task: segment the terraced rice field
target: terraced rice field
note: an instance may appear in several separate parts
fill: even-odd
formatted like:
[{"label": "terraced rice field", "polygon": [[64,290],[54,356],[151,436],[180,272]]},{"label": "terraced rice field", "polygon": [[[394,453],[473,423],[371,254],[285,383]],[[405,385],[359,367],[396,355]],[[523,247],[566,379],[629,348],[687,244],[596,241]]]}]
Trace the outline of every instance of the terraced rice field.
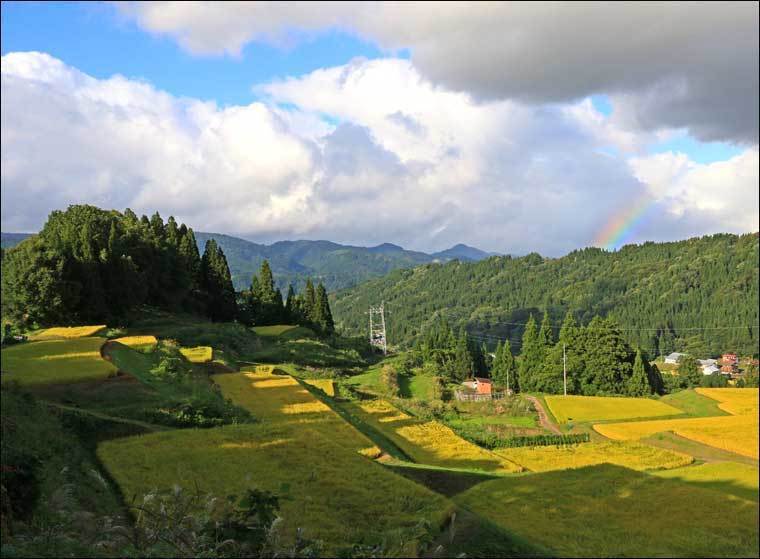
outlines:
[{"label": "terraced rice field", "polygon": [[549,547],[552,556],[573,557],[743,557],[758,556],[758,506],[756,502],[674,479],[665,479],[618,466],[604,465],[524,476],[505,477],[479,484],[455,497],[455,501],[525,539]]},{"label": "terraced rice field", "polygon": [[113,339],[112,341],[117,342],[137,350],[148,350],[156,347],[158,341],[156,337],[151,335],[142,335],[140,336],[127,336]]},{"label": "terraced rice field", "polygon": [[377,399],[347,405],[346,409],[360,418],[383,434],[414,460],[419,463],[442,467],[471,469],[497,473],[513,473],[521,471],[521,467],[504,457],[473,444],[460,437],[448,427],[434,421],[423,421],[415,419],[396,408],[386,401]]},{"label": "terraced rice field", "polygon": [[28,337],[29,341],[42,341],[58,339],[68,339],[94,336],[107,328],[107,325],[96,325],[92,326],[62,327],[52,327],[33,333]]},{"label": "terraced rice field", "polygon": [[198,346],[200,347],[186,348],[180,348],[180,351],[187,360],[193,363],[205,363],[210,362],[213,358],[213,349],[208,346]]},{"label": "terraced rice field", "polygon": [[541,472],[577,468],[606,463],[614,464],[640,471],[665,469],[682,467],[692,463],[694,458],[685,454],[652,447],[647,445],[629,441],[624,442],[610,441],[595,443],[585,443],[574,445],[537,447],[533,448],[522,447],[496,450],[496,453],[534,472]]},{"label": "terraced rice field", "polygon": [[332,379],[304,379],[303,382],[320,390],[328,396],[333,397],[335,396],[335,390],[334,383]]},{"label": "terraced rice field", "polygon": [[756,388],[697,388],[696,392],[719,402],[719,407],[725,411],[734,415],[757,414],[760,407],[759,390]]},{"label": "terraced rice field", "polygon": [[346,542],[376,544],[384,540],[407,542],[390,553],[403,556],[417,553],[412,539],[407,532],[422,520],[430,521],[434,531],[447,518],[453,507],[450,501],[386,469],[372,460],[378,450],[375,445],[314,397],[290,376],[250,372],[218,375],[214,377],[225,395],[263,420],[259,424],[200,430],[180,430],[111,441],[99,445],[98,454],[126,496],[144,494],[154,487],[170,488],[176,483],[192,489],[197,483],[201,489],[223,497],[253,487],[271,490],[281,496],[281,514],[284,519],[286,541],[292,541],[298,527],[302,528],[306,537],[324,540],[327,554],[334,555]]},{"label": "terraced rice field", "polygon": [[98,337],[76,338],[22,343],[2,349],[2,382],[15,381],[24,386],[55,384],[61,384],[104,379],[116,374],[117,370],[113,365],[101,357],[100,350],[106,339]]},{"label": "terraced rice field", "polygon": [[713,447],[758,459],[759,428],[757,414],[749,415],[709,417],[619,423],[597,424],[593,426],[596,431],[612,440],[629,440],[640,439],[660,432],[671,431],[681,436]]},{"label": "terraced rice field", "polygon": [[645,398],[580,396],[546,396],[545,400],[551,412],[559,423],[633,419],[681,415],[684,411],[659,401]]},{"label": "terraced rice field", "polygon": [[688,467],[654,472],[654,475],[665,478],[676,479],[694,484],[705,488],[709,488],[735,495],[750,500],[758,501],[760,488],[758,482],[759,474],[758,467],[745,464],[730,462],[714,462]]}]

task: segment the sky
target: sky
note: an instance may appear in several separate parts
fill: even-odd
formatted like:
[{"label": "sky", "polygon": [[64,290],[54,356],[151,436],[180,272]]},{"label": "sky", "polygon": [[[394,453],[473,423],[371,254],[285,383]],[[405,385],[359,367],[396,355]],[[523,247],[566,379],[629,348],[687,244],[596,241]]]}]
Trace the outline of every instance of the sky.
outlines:
[{"label": "sky", "polygon": [[197,230],[227,233],[262,242],[290,239],[324,239],[367,247],[389,241],[413,250],[437,251],[461,242],[498,253],[559,255],[590,245],[614,250],[627,243],[674,240],[721,232],[758,232],[758,3],[503,3],[183,2],[98,3],[2,2],[2,151],[1,155],[2,231],[39,231],[51,211],[80,203],[178,218]]}]

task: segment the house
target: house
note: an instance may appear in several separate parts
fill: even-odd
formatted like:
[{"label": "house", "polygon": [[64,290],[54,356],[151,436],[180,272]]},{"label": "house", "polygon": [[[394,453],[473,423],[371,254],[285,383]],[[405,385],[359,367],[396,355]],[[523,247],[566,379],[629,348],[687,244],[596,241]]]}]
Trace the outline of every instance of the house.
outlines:
[{"label": "house", "polygon": [[703,360],[697,360],[702,367],[718,364],[716,359],[705,359]]},{"label": "house", "polygon": [[672,364],[678,364],[680,358],[684,356],[686,354],[682,353],[674,352],[665,357],[665,363]]},{"label": "house", "polygon": [[736,366],[732,364],[727,364],[729,365],[725,365],[721,366],[720,370],[722,374],[726,375],[730,375],[736,372]]},{"label": "house", "polygon": [[492,391],[492,380],[485,378],[476,377],[473,379],[462,382],[462,385],[471,390],[479,394],[491,395]]},{"label": "house", "polygon": [[724,355],[723,353],[721,360],[723,365],[737,365],[738,363],[738,358],[737,354],[733,353],[725,353]]},{"label": "house", "polygon": [[702,371],[704,375],[710,375],[719,371],[720,371],[720,369],[715,363],[707,365],[702,365]]}]

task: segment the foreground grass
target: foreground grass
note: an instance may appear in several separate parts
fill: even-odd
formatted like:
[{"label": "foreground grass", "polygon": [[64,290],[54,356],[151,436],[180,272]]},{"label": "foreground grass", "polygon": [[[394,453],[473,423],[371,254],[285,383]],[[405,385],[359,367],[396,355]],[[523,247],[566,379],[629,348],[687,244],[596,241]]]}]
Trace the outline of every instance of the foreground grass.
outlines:
[{"label": "foreground grass", "polygon": [[556,555],[568,557],[654,557],[658,556],[737,557],[756,556],[758,546],[758,503],[671,479],[664,479],[613,465],[600,465],[585,468],[525,476],[506,477],[480,484],[454,498],[456,502],[506,528],[521,537],[549,548]]},{"label": "foreground grass", "polygon": [[116,374],[117,369],[101,357],[100,350],[106,339],[97,337],[85,337],[68,339],[22,343],[2,349],[0,353],[2,361],[2,382],[15,381],[24,386],[73,383],[92,380],[104,379]]},{"label": "foreground grass", "polygon": [[703,487],[717,490],[749,500],[758,501],[759,497],[759,489],[758,478],[760,473],[757,466],[754,466],[732,462],[715,462],[669,470],[654,472],[654,475],[665,478],[676,479]]},{"label": "foreground grass", "polygon": [[559,446],[509,448],[493,451],[533,472],[541,472],[577,468],[606,463],[614,464],[641,471],[676,468],[693,463],[693,458],[688,455],[633,442],[608,441]]},{"label": "foreground grass", "polygon": [[596,431],[612,440],[626,440],[639,439],[662,432],[671,431],[683,437],[723,450],[758,459],[759,423],[756,413],[751,415],[662,420],[619,423],[599,424],[592,426]]},{"label": "foreground grass", "polygon": [[720,402],[718,405],[719,408],[733,415],[757,414],[760,407],[759,396],[760,391],[756,388],[697,388],[696,390],[699,394]]},{"label": "foreground grass", "polygon": [[660,401],[643,398],[582,396],[564,396],[546,395],[545,400],[553,415],[559,423],[631,419],[681,415],[683,411]]},{"label": "foreground grass", "polygon": [[424,421],[414,418],[399,410],[385,400],[369,400],[343,405],[349,412],[357,416],[384,435],[417,463],[436,466],[477,470],[494,473],[516,473],[523,469],[519,466],[503,457],[482,448],[460,437],[449,428],[435,421]]},{"label": "foreground grass", "polygon": [[276,337],[293,339],[302,338],[309,338],[315,336],[314,332],[308,328],[295,325],[272,325],[268,326],[256,326],[251,329],[259,336],[266,337]]},{"label": "foreground grass", "polygon": [[107,325],[95,325],[93,326],[59,327],[52,327],[35,332],[29,335],[28,339],[31,341],[41,341],[59,339],[67,339],[94,336],[107,328]]}]

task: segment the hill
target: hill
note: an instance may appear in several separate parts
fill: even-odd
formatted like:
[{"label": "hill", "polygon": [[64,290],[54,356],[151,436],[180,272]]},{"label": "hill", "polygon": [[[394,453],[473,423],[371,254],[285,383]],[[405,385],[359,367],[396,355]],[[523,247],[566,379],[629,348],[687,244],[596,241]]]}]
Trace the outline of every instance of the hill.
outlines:
[{"label": "hill", "polygon": [[32,235],[29,233],[0,233],[0,245],[3,249],[12,247],[18,244],[23,240]]},{"label": "hill", "polygon": [[719,353],[730,349],[743,353],[757,353],[758,339],[758,234],[721,234],[675,242],[628,245],[613,253],[593,247],[579,250],[553,260],[533,253],[523,257],[493,257],[473,263],[453,261],[442,265],[424,265],[413,269],[399,270],[336,294],[332,306],[337,327],[358,335],[366,330],[366,309],[384,300],[388,311],[388,337],[391,345],[409,345],[436,316],[444,316],[455,329],[464,326],[477,339],[492,345],[499,339],[510,339],[515,350],[519,347],[524,325],[531,314],[538,318],[546,309],[556,329],[568,311],[572,311],[578,321],[586,325],[594,315],[610,316],[620,323],[628,340],[653,355],[686,349],[702,355]]},{"label": "hill", "polygon": [[447,262],[452,260],[473,261],[488,257],[484,251],[461,244],[444,251],[432,254],[407,250],[394,244],[386,243],[373,247],[364,247],[344,245],[328,241],[280,241],[269,245],[259,244],[232,236],[215,233],[197,232],[196,236],[201,254],[207,241],[212,238],[221,246],[229,264],[234,286],[238,290],[249,287],[252,276],[259,268],[264,259],[268,260],[278,281],[278,286],[285,292],[289,283],[293,283],[295,288],[300,291],[308,277],[321,280],[330,291],[354,286],[368,279],[382,276],[396,269],[407,268],[438,261]]}]

